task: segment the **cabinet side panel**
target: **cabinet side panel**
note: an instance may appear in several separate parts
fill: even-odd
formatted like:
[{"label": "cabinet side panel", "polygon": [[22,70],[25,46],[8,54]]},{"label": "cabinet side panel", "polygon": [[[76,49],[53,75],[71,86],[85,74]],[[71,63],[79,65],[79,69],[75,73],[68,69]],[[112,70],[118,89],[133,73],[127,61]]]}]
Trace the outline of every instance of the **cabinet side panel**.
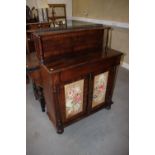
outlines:
[{"label": "cabinet side panel", "polygon": [[41,68],[41,75],[43,83],[43,91],[46,104],[47,109],[47,113],[50,119],[53,123],[56,127],[56,123],[55,108],[54,103],[53,96],[50,84],[50,75],[47,71],[42,65]]}]

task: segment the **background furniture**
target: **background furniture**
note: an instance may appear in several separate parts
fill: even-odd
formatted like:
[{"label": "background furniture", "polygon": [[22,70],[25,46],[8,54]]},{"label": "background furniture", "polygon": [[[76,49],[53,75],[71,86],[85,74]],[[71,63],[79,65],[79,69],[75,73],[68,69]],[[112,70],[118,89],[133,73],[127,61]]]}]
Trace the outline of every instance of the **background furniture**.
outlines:
[{"label": "background furniture", "polygon": [[31,53],[28,53],[26,59],[26,75],[32,80],[34,95],[36,100],[39,100],[41,107],[42,112],[46,111],[45,110],[45,102],[43,92],[43,87],[41,75],[40,64],[35,52]]},{"label": "background furniture", "polygon": [[37,59],[36,54],[34,42],[33,35],[32,35],[35,31],[45,29],[50,27],[50,23],[48,22],[37,22],[33,23],[27,23],[26,28],[26,57],[26,82],[29,83],[29,79],[31,79],[33,84],[34,95],[37,100],[39,100],[41,107],[41,108],[44,113],[45,109],[45,102],[43,94],[43,87],[40,75],[40,64],[38,58]]},{"label": "background furniture", "polygon": [[26,26],[26,31],[27,35],[26,33],[27,39],[26,37],[27,41],[27,46],[28,52],[31,52],[29,53],[34,52],[35,52],[34,42],[32,34],[36,31],[38,30],[45,29],[50,27],[50,23],[48,22],[36,22],[34,23],[27,23]]},{"label": "background furniture", "polygon": [[35,30],[48,28],[51,27],[62,27],[66,26],[67,23],[66,18],[66,8],[65,4],[48,4],[49,6],[49,8],[40,8],[36,9],[34,6],[31,10],[28,6],[26,6],[27,22],[26,26],[27,34],[26,43],[27,41],[27,52],[33,52],[35,51],[32,34]]},{"label": "background furniture", "polygon": [[66,5],[64,4],[47,4],[49,5],[48,12],[48,20],[53,23],[54,28],[55,27],[58,27],[62,25],[67,23],[66,20]]},{"label": "background furniture", "polygon": [[[35,49],[33,36],[32,34],[36,31],[49,28],[52,26],[53,24],[53,27],[59,27],[65,25],[64,21],[66,21],[66,9],[65,5],[61,4],[49,4],[52,10],[52,15],[50,19],[49,21],[48,14],[48,8],[39,8],[37,9],[34,7],[33,6],[31,10],[27,5],[26,10],[27,19],[26,22],[27,22],[26,27],[26,51],[27,55],[26,78],[26,83],[29,83],[29,79],[32,79],[34,94],[36,99],[40,101],[42,111],[45,111],[45,101],[43,95],[43,88],[40,75],[40,68],[39,63],[37,60]],[[51,20],[52,21],[52,25],[51,24],[50,20]]]},{"label": "background furniture", "polygon": [[64,4],[48,4],[47,6],[43,6],[45,7],[43,8],[42,9],[40,5],[39,8],[35,8],[34,6],[31,10],[27,5],[26,9],[27,19],[27,23],[40,22],[47,22],[52,23],[51,27],[60,27],[61,25],[65,25],[67,23],[66,20],[66,5]]}]

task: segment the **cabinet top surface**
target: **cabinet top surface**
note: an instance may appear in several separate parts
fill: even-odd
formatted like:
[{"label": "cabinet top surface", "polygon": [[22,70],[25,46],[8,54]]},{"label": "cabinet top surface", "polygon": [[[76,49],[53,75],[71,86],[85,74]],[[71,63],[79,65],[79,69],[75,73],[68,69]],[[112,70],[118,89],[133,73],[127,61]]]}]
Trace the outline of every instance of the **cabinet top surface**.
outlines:
[{"label": "cabinet top surface", "polygon": [[[56,72],[71,68],[77,66],[83,65],[89,63],[104,60],[109,59],[113,57],[121,56],[122,54],[122,53],[115,50],[109,49],[108,48],[107,52],[101,51],[103,52],[97,52],[99,51],[86,53],[84,55],[82,54],[74,55],[76,54],[71,55],[63,56],[55,58],[50,58],[45,62],[44,67],[46,67],[47,68],[49,72]],[[27,68],[28,71],[35,70],[39,68],[40,64],[35,52],[28,54],[26,58],[26,62]]]},{"label": "cabinet top surface", "polygon": [[[108,26],[103,26],[102,24],[98,24],[87,22],[79,21],[71,20],[67,20],[66,24],[59,27],[51,28],[52,27],[48,28],[42,28],[35,30],[33,30],[34,34],[37,35],[41,36],[44,35],[53,34],[67,32],[79,30],[82,30],[96,28],[100,28],[102,29]],[[29,31],[30,30],[26,31],[29,32]],[[30,31],[32,31],[31,29]]]},{"label": "cabinet top surface", "polygon": [[54,58],[50,58],[46,61],[44,65],[49,71],[50,72],[57,72],[65,70],[71,68],[79,66],[90,63],[97,62],[104,60],[109,60],[109,59],[114,57],[121,56],[122,54],[122,53],[112,49],[108,49],[105,53],[105,51],[93,51],[83,54],[73,54],[60,57]]}]

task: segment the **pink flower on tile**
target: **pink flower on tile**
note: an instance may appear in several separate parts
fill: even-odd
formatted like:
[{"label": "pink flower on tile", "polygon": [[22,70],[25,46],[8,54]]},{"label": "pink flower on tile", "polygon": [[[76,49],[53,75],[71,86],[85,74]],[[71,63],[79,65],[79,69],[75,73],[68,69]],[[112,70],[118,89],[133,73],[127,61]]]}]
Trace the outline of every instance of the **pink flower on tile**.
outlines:
[{"label": "pink flower on tile", "polygon": [[104,90],[104,85],[103,84],[98,87],[100,92],[103,92]]},{"label": "pink flower on tile", "polygon": [[81,98],[80,94],[76,94],[74,98],[75,102],[76,103],[77,103],[81,102]]}]

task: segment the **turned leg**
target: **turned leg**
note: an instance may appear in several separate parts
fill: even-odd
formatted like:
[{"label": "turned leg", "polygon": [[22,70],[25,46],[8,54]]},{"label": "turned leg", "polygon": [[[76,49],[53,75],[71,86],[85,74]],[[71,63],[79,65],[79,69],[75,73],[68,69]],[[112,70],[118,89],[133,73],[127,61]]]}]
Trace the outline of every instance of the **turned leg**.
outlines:
[{"label": "turned leg", "polygon": [[42,99],[39,99],[41,107],[42,112],[45,112],[45,102],[44,98],[40,98]]},{"label": "turned leg", "polygon": [[58,134],[62,134],[64,131],[64,129],[61,121],[59,120],[58,119],[57,126],[57,132]]},{"label": "turned leg", "polygon": [[57,132],[58,134],[62,134],[64,131],[65,130],[61,128],[57,128]]},{"label": "turned leg", "polygon": [[45,100],[43,94],[43,89],[40,87],[38,87],[38,93],[39,97],[38,97],[41,107],[42,112],[45,112]]},{"label": "turned leg", "polygon": [[110,110],[111,109],[111,105],[114,103],[111,101],[106,105],[105,109]]},{"label": "turned leg", "polygon": [[57,127],[57,132],[58,134],[62,134],[64,131],[65,130],[60,128],[58,129]]},{"label": "turned leg", "polygon": [[34,81],[33,84],[33,89],[34,95],[36,100],[40,99],[39,98],[38,90],[36,85]]},{"label": "turned leg", "polygon": [[45,100],[43,94],[43,89],[41,87],[37,86],[36,85],[33,81],[33,89],[34,95],[36,100],[39,100],[41,107],[42,112],[45,112]]},{"label": "turned leg", "polygon": [[105,108],[105,109],[110,110],[111,109],[111,105],[107,105]]}]

